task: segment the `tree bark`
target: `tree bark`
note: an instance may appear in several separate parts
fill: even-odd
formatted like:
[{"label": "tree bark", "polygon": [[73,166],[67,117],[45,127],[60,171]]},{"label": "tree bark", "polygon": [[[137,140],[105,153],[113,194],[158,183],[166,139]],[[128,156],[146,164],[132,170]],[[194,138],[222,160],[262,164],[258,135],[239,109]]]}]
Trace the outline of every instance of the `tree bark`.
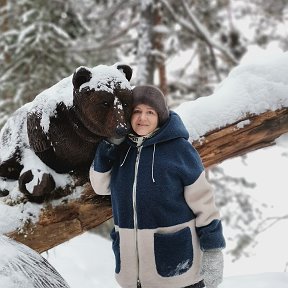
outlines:
[{"label": "tree bark", "polygon": [[54,207],[50,204],[43,204],[43,211],[40,216],[39,220],[36,224],[28,223],[19,231],[13,231],[6,235],[26,245],[39,252],[44,252],[95,227],[96,227],[112,217],[111,201],[109,196],[102,196],[96,195],[91,186],[90,183],[86,183],[81,198]]},{"label": "tree bark", "polygon": [[[158,57],[156,57],[156,62],[158,71],[159,79],[159,87],[162,92],[166,97],[168,94],[168,86],[166,74],[165,54],[164,49],[163,38],[163,34],[158,32],[156,33],[155,31],[154,40],[154,45],[153,45],[155,50],[158,51]],[[154,24],[156,27],[162,24],[162,13],[160,7],[161,6],[159,6],[155,8],[154,15]]]},{"label": "tree bark", "polygon": [[[45,251],[83,233],[84,232],[97,226],[112,217],[111,205],[109,197],[97,196],[93,191],[89,183],[86,183],[84,191],[80,199],[72,200],[70,202],[53,207],[49,204],[44,207],[37,224],[30,223],[17,231],[13,231],[7,235],[23,243],[40,252]],[[193,144],[199,152],[204,164],[206,168],[218,164],[227,159],[245,154],[251,151],[272,145],[274,144],[274,140],[283,134],[288,132],[288,108],[284,108],[276,111],[270,111],[257,115],[250,115],[231,125],[214,130],[201,137],[201,141],[194,141]],[[248,125],[241,125],[241,121],[249,120]]]},{"label": "tree bark", "polygon": [[[242,119],[236,123],[210,132],[204,135],[203,139],[193,142],[193,145],[198,151],[206,168],[220,163],[227,159],[243,155],[249,152],[275,144],[274,140],[283,134],[288,132],[288,108],[284,108],[276,111],[270,111],[257,115],[247,115],[247,117]],[[248,119],[250,123],[241,128],[240,122],[246,121]]]},{"label": "tree bark", "polygon": [[[7,26],[9,26],[8,22],[9,14],[8,16],[8,11],[6,10],[4,18],[4,20],[1,25],[0,30],[2,33],[7,31],[9,27]],[[10,54],[9,56],[8,52],[3,52],[4,56],[4,61],[5,63],[9,63],[11,59]],[[0,0],[0,8],[5,8],[3,7],[7,6],[7,0]]]},{"label": "tree bark", "polygon": [[138,61],[137,70],[137,77],[136,79],[137,85],[150,84],[154,84],[155,57],[152,52],[154,39],[155,34],[153,30],[154,28],[154,0],[149,2],[145,1],[140,1],[141,3],[140,8],[141,6],[140,15],[140,21],[138,27],[138,46],[137,57]]}]

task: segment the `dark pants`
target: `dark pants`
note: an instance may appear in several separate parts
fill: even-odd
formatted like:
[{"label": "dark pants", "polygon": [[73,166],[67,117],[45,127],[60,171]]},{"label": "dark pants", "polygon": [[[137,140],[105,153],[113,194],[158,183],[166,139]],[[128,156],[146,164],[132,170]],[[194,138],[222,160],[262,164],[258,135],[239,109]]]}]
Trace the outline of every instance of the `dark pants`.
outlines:
[{"label": "dark pants", "polygon": [[[184,287],[185,288],[204,288],[205,286],[204,282],[202,279],[201,281],[192,285]],[[139,282],[137,285],[137,288],[141,288],[141,284]]]},{"label": "dark pants", "polygon": [[204,281],[202,279],[201,281],[192,285],[184,287],[185,288],[201,288],[205,287]]}]

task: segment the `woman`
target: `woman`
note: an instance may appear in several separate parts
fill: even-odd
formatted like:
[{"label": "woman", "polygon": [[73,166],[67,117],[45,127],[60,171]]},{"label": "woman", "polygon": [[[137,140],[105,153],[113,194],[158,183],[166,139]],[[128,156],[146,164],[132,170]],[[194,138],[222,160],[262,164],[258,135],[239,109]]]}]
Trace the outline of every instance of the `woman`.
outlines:
[{"label": "woman", "polygon": [[188,140],[188,133],[178,115],[168,109],[163,93],[155,86],[138,86],[133,89],[133,107],[131,121],[133,132],[122,144],[116,145],[104,140],[99,144],[90,173],[91,184],[96,193],[104,195],[111,193],[112,205],[115,227],[111,233],[116,262],[116,279],[121,287],[130,288],[140,287],[145,288],[172,288],[189,287],[198,288],[203,287],[214,288],[222,281],[223,261],[221,250],[225,245],[219,213],[215,205],[211,187],[206,180],[204,168],[199,155]]}]

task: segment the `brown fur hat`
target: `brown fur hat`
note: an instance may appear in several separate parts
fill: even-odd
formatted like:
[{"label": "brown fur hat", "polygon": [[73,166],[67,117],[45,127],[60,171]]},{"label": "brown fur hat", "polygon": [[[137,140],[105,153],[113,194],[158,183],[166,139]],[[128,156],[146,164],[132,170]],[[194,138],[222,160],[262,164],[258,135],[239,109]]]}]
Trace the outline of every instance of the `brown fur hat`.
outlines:
[{"label": "brown fur hat", "polygon": [[136,86],[133,90],[133,109],[139,104],[144,104],[148,105],[153,108],[154,108],[158,115],[159,119],[159,126],[163,125],[166,120],[168,119],[169,115],[169,110],[167,104],[167,100],[166,98],[160,89],[154,86],[150,85],[139,85],[141,86]]}]

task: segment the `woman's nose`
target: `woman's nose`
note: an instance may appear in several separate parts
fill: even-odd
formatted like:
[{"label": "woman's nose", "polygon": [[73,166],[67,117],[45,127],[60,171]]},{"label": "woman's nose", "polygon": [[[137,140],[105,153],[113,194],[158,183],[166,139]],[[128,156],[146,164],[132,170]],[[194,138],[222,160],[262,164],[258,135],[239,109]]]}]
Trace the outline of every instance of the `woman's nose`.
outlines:
[{"label": "woman's nose", "polygon": [[146,117],[145,113],[141,113],[139,116],[141,120],[145,120],[146,118]]}]

